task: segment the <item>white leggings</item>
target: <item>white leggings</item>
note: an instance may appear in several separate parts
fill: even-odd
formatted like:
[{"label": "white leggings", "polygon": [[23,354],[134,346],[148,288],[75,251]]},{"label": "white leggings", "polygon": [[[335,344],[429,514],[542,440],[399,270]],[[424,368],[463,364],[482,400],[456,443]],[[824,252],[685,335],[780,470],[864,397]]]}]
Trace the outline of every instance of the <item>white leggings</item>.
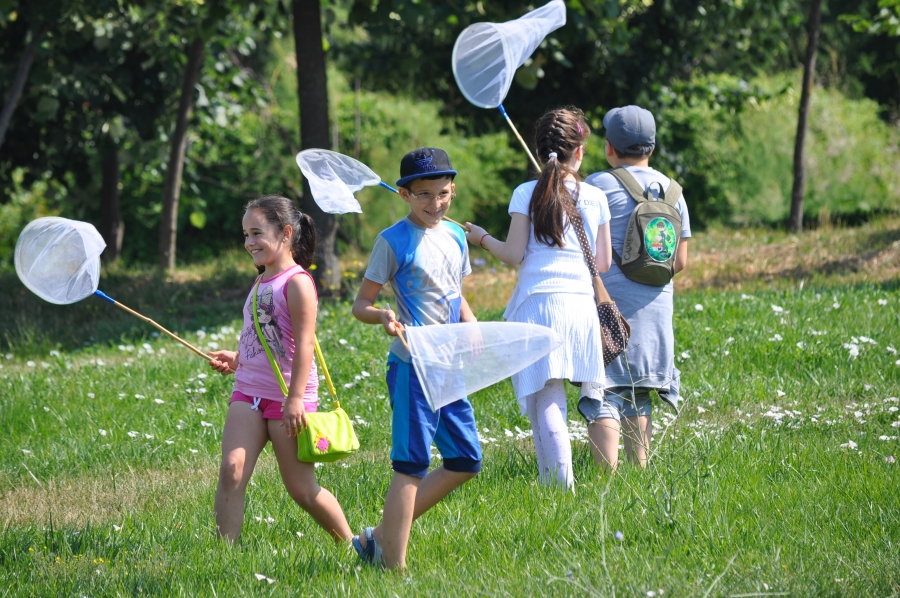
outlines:
[{"label": "white leggings", "polygon": [[572,452],[567,425],[567,408],[564,381],[559,379],[552,379],[545,384],[544,388],[526,398],[527,413],[531,423],[537,456],[540,480],[546,484],[558,484],[565,489],[573,487],[574,481],[572,466]]}]

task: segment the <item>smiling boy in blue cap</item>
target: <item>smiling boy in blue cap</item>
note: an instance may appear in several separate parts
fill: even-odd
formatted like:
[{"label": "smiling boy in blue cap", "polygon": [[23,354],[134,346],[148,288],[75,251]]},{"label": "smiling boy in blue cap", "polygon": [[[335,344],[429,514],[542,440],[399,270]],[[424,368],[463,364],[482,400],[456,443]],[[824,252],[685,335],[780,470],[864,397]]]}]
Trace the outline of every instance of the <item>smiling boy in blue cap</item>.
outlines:
[{"label": "smiling boy in blue cap", "polygon": [[[396,337],[407,327],[477,321],[462,294],[462,279],[471,273],[465,231],[443,220],[455,194],[454,178],[457,174],[444,150],[423,147],[405,155],[401,162],[401,177],[397,182],[400,195],[409,206],[409,215],[379,234],[375,242],[365,276],[353,307],[353,316],[366,324],[381,324],[388,335]],[[465,398],[433,411],[426,400],[408,352],[399,338],[395,338],[390,349],[386,379],[392,407],[392,443],[391,458],[394,475],[385,500],[383,523],[353,539],[353,545],[365,562],[390,568],[405,568],[406,553],[412,522],[436,504],[454,489],[476,476],[481,469],[481,450],[471,403]],[[398,311],[374,308],[374,304],[383,286],[388,282],[395,294]],[[429,473],[431,442],[437,445],[443,464]]]},{"label": "smiling boy in blue cap", "polygon": [[[603,401],[593,400],[593,409],[583,409],[579,403],[579,412],[590,411],[592,419],[605,419],[602,426],[588,426],[599,430],[600,438],[593,439],[613,469],[617,464],[620,423],[625,427],[625,450],[629,460],[642,466],[646,465],[652,433],[650,390],[656,390],[661,397],[677,409],[680,386],[680,373],[674,364],[673,285],[670,280],[661,286],[639,283],[626,276],[621,267],[628,224],[637,205],[632,193],[644,192],[649,188],[657,200],[660,186],[670,201],[680,194],[680,186],[648,164],[656,144],[656,125],[653,115],[645,109],[634,105],[611,109],[603,119],[606,135],[606,158],[612,168],[626,170],[598,172],[587,177],[585,182],[603,190],[607,197],[611,216],[610,235],[614,258],[609,271],[601,275],[605,286],[631,327],[632,334],[627,351],[606,368],[606,387]],[[673,272],[677,273],[686,266],[688,255],[688,239],[691,235],[688,210],[683,195],[674,206],[680,216],[680,231],[658,218],[652,221],[662,226],[645,232],[642,243],[657,262],[664,262],[670,259],[669,246],[674,248]],[[634,192],[627,191],[623,181],[627,181]]]}]

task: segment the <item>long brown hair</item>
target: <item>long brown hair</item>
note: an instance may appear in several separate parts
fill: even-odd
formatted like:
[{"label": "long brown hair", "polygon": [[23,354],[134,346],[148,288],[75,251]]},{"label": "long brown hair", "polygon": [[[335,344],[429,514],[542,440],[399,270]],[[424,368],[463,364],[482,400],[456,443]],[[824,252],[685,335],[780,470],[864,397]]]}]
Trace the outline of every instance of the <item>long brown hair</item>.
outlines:
[{"label": "long brown hair", "polygon": [[563,237],[570,222],[564,217],[574,207],[575,199],[564,184],[565,177],[571,173],[580,184],[579,175],[566,165],[573,157],[578,147],[582,145],[590,134],[590,129],[581,110],[570,106],[549,111],[538,120],[535,126],[535,142],[538,158],[544,166],[533,192],[530,205],[530,216],[534,227],[535,237],[538,241],[549,246],[563,246]]},{"label": "long brown hair", "polygon": [[[314,259],[317,242],[317,234],[314,223],[311,217],[299,211],[288,198],[278,195],[268,195],[251,200],[245,207],[245,213],[255,208],[262,212],[267,222],[273,225],[279,233],[288,225],[292,226],[293,230],[291,241],[292,256],[295,262],[308,270]],[[260,274],[266,269],[263,265],[256,268]]]}]

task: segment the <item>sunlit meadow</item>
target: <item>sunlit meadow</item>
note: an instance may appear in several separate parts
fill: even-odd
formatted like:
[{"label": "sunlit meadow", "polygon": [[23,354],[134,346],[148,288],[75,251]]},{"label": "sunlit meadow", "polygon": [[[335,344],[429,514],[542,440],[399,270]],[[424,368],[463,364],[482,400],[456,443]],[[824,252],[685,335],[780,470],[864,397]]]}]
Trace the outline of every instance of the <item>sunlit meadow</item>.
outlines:
[{"label": "sunlit meadow", "polygon": [[[400,575],[363,568],[351,548],[336,545],[286,496],[268,448],[249,487],[244,531],[237,546],[227,546],[215,539],[213,509],[220,440],[231,385],[182,347],[139,327],[74,347],[19,333],[0,357],[0,595],[35,596],[204,595],[397,595],[810,596],[891,596],[900,594],[900,290],[895,282],[841,284],[789,281],[742,290],[692,290],[676,295],[675,328],[685,402],[679,415],[655,405],[654,452],[646,472],[624,465],[616,476],[605,475],[593,467],[571,392],[569,414],[576,455],[576,494],[538,486],[528,420],[520,416],[508,380],[473,396],[485,453],[484,472],[415,523],[410,548],[410,568]],[[363,450],[350,459],[318,468],[320,482],[338,496],[354,530],[377,523],[389,480],[390,417],[383,378],[387,341],[379,329],[354,322],[347,303],[325,303],[319,310],[319,335],[344,406],[354,420]],[[239,333],[236,307],[203,316],[216,325],[185,327],[187,339],[210,349],[234,347]],[[470,299],[482,319],[499,319],[501,311],[490,302]],[[473,293],[488,293],[491,264],[484,264]],[[99,321],[110,307],[101,305],[92,314]]]}]

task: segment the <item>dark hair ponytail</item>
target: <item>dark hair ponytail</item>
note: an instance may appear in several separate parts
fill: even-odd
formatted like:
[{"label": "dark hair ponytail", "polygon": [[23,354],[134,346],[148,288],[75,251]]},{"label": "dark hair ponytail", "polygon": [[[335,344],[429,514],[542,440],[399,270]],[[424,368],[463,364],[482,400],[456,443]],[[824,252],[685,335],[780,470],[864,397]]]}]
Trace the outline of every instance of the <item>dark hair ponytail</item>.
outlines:
[{"label": "dark hair ponytail", "polygon": [[574,207],[575,199],[563,183],[570,173],[580,182],[579,174],[566,165],[573,158],[578,147],[582,145],[590,134],[590,129],[581,110],[574,107],[567,107],[546,112],[535,124],[535,143],[539,161],[543,162],[544,166],[533,192],[530,204],[530,215],[537,240],[549,246],[563,246],[563,237],[569,224],[563,214],[569,214]]},{"label": "dark hair ponytail", "polygon": [[308,270],[312,264],[314,259],[317,245],[317,233],[314,222],[310,216],[297,210],[298,223],[294,228],[294,233],[292,239],[292,254],[295,262]]},{"label": "dark hair ponytail", "polygon": [[[299,211],[289,199],[279,195],[266,195],[250,201],[245,207],[245,212],[254,209],[260,210],[268,223],[272,224],[280,232],[287,226],[291,226],[293,230],[291,241],[291,250],[294,261],[305,269],[309,269],[313,262],[317,244],[317,233],[311,217]],[[265,270],[265,266],[257,266],[258,272],[261,273]]]}]

